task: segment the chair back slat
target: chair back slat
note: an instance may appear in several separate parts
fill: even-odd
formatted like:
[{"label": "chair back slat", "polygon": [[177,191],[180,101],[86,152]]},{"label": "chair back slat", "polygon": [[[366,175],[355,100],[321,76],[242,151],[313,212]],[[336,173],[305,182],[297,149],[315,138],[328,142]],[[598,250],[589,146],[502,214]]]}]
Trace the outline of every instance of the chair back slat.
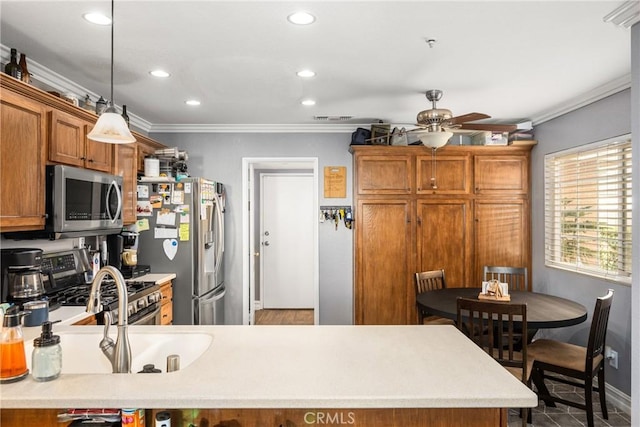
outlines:
[{"label": "chair back slat", "polygon": [[429,291],[445,288],[446,286],[444,269],[429,271],[416,273],[416,278],[415,282],[416,288],[416,295]]},{"label": "chair back slat", "polygon": [[503,283],[507,283],[509,290],[526,291],[530,290],[528,282],[528,272],[526,267],[487,266],[484,266],[483,273],[484,281],[495,279]]},{"label": "chair back slat", "polygon": [[[475,343],[491,356],[505,367],[514,367],[522,370],[522,381],[526,383],[528,378],[527,365],[527,344],[528,340],[526,308],[526,304],[513,304],[505,302],[498,302],[461,298],[457,299],[457,327]],[[516,343],[521,346],[520,351],[516,351]],[[520,327],[514,327],[517,323]]]},{"label": "chair back slat", "polygon": [[609,315],[614,291],[609,288],[607,295],[597,298],[593,316],[591,324],[589,338],[587,348],[587,367],[592,366],[593,359],[604,352]]}]

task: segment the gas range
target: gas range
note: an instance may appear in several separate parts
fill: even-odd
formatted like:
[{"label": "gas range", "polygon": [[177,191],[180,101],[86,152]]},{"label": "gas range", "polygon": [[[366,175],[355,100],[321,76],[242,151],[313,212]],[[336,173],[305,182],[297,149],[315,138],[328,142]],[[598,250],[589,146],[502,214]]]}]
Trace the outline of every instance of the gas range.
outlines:
[{"label": "gas range", "polygon": [[[43,254],[42,272],[46,276],[44,280],[50,307],[65,306],[86,306],[90,295],[91,283],[85,283],[85,275],[88,271],[88,263],[84,263],[83,258],[87,256],[83,249],[75,249],[67,251]],[[159,318],[161,295],[159,286],[155,282],[141,281],[137,279],[127,279],[126,284],[128,299],[127,307],[129,324],[136,324],[142,321],[153,324],[152,315],[157,312]],[[104,321],[103,311],[110,311],[112,315],[112,323],[117,323],[118,314],[118,297],[115,280],[106,278],[102,283],[100,291],[100,298],[103,310],[95,316],[100,324]]]}]

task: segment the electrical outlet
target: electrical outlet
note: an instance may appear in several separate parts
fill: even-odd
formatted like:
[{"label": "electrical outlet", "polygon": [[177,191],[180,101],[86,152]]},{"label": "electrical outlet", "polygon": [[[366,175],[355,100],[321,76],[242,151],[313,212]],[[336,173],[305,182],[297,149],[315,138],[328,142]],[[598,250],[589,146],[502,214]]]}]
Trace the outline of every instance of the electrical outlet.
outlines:
[{"label": "electrical outlet", "polygon": [[611,350],[611,358],[609,359],[609,363],[613,368],[618,369],[618,355],[617,351],[613,350]]},{"label": "electrical outlet", "polygon": [[609,360],[609,365],[613,367],[614,369],[618,369],[618,352],[614,350],[609,346],[605,346],[605,358]]}]

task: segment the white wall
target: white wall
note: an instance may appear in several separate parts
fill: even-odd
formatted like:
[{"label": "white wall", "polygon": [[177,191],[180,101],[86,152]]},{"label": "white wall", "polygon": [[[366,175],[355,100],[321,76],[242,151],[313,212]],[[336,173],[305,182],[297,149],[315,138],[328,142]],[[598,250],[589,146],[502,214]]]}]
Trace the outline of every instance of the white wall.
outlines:
[{"label": "white wall", "polygon": [[[225,315],[227,324],[242,324],[242,260],[242,157],[318,157],[320,205],[352,205],[352,157],[349,151],[350,134],[307,133],[295,134],[255,133],[231,134],[209,133],[164,134],[156,133],[150,136],[169,146],[177,146],[189,153],[189,173],[194,176],[202,176],[224,183],[227,191],[227,203],[225,243],[226,298]],[[337,230],[328,224],[319,224],[319,234],[320,324],[352,324],[353,315],[352,256],[352,232],[341,225]],[[324,199],[323,172],[325,166],[347,166],[347,197],[343,199]]]},{"label": "white wall", "polygon": [[571,327],[542,331],[543,335],[586,345],[591,318],[597,297],[606,294],[608,288],[614,289],[615,293],[609,321],[607,344],[613,347],[619,353],[619,370],[606,366],[606,379],[608,383],[628,395],[631,393],[631,287],[576,273],[545,267],[544,258],[544,155],[556,151],[630,133],[631,129],[630,90],[626,90],[535,127],[535,137],[539,142],[532,152],[532,266],[533,290],[563,297],[579,302],[589,309],[589,318],[587,322]]}]

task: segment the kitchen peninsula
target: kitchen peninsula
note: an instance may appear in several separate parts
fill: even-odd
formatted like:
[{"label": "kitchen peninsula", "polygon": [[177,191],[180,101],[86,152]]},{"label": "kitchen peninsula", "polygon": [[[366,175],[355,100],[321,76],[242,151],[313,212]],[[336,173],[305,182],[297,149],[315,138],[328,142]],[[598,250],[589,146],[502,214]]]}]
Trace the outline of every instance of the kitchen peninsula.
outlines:
[{"label": "kitchen peninsula", "polygon": [[[59,379],[44,383],[37,383],[30,377],[18,383],[0,385],[2,426],[25,425],[26,416],[37,416],[39,425],[57,426],[55,415],[59,408],[121,408],[174,409],[176,414],[191,414],[194,425],[216,425],[224,420],[236,420],[241,425],[307,425],[310,417],[361,426],[460,425],[507,426],[507,408],[533,407],[538,404],[536,395],[452,326],[132,326],[129,333],[180,334],[210,334],[211,343],[201,356],[185,368],[175,372],[158,374],[64,374]],[[64,334],[82,330],[101,334],[102,326],[61,326],[55,329],[62,337],[63,352],[83,352],[81,348],[66,348]]]}]

